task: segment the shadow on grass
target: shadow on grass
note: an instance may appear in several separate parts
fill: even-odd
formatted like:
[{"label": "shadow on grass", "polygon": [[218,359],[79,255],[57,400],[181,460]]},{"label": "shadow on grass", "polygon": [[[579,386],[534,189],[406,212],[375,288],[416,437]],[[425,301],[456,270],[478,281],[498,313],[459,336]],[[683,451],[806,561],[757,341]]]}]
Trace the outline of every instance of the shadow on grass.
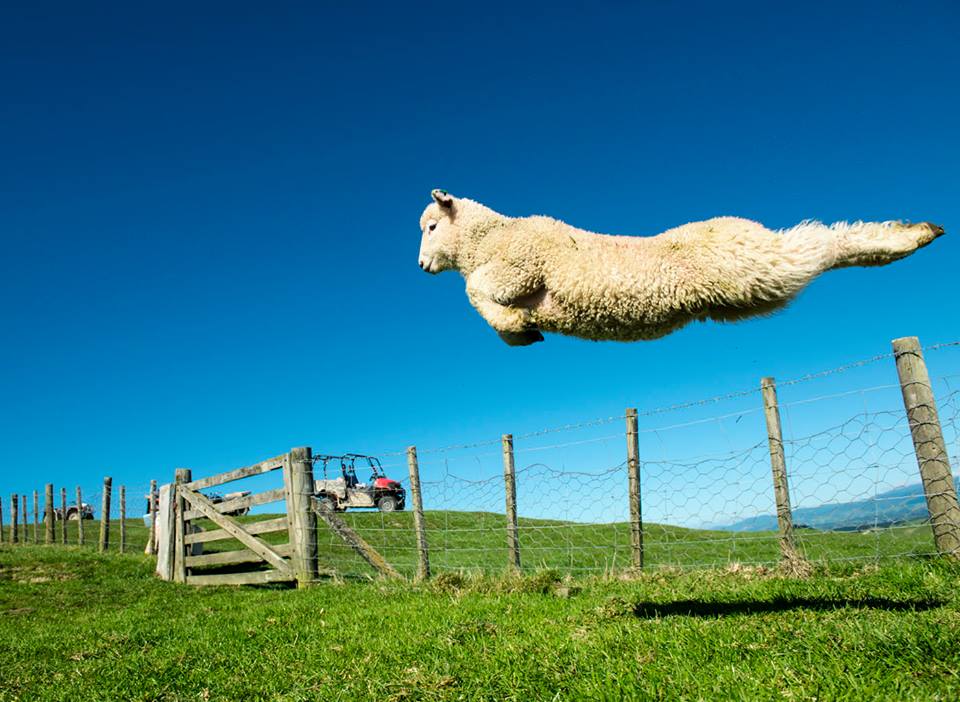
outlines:
[{"label": "shadow on grass", "polygon": [[710,602],[683,600],[665,603],[637,603],[632,610],[635,617],[643,619],[676,616],[705,617],[718,617],[775,613],[797,610],[820,612],[847,609],[874,609],[894,612],[915,611],[919,612],[943,606],[946,602],[932,599],[903,601],[880,598],[842,599],[809,598],[786,598],[770,601]]}]

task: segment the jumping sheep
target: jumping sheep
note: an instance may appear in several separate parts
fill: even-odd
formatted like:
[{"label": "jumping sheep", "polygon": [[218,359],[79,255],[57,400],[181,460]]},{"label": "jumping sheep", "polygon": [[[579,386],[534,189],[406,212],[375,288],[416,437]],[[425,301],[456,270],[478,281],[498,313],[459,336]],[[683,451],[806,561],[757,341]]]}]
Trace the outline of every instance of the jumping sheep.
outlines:
[{"label": "jumping sheep", "polygon": [[433,190],[431,202],[421,216],[420,268],[431,274],[457,269],[465,277],[468,300],[508,345],[524,346],[543,340],[542,332],[552,332],[594,340],[646,340],[659,338],[695,320],[733,321],[770,313],[784,306],[821,272],[841,267],[884,265],[913,253],[944,233],[942,227],[929,223],[837,223],[830,226],[808,221],[786,230],[772,231],[755,222],[737,217],[722,217],[691,223],[648,237],[607,235],[589,232],[545,216],[507,217],[471,199],[455,197],[443,190]]}]

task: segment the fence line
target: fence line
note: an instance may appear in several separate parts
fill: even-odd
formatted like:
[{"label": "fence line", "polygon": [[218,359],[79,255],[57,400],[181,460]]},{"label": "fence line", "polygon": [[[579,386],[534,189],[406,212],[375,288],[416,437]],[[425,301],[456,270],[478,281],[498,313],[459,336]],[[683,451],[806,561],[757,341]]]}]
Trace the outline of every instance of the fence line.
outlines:
[{"label": "fence line", "polygon": [[[495,572],[552,568],[577,574],[657,567],[710,567],[738,563],[763,565],[861,562],[912,556],[960,556],[960,516],[950,464],[956,465],[960,432],[960,373],[943,372],[930,378],[922,356],[960,346],[960,341],[921,347],[915,339],[895,341],[894,351],[786,381],[765,380],[752,389],[646,410],[630,408],[616,415],[493,439],[387,454],[407,459],[387,466],[412,500],[413,514],[374,512],[319,515],[329,528],[316,528],[317,571],[368,576],[380,556],[380,573],[397,572],[422,579],[449,570]],[[156,484],[114,488],[108,478],[101,489],[83,491],[87,504],[102,504],[100,549],[125,549],[142,536],[148,553],[157,516]],[[804,398],[779,397],[802,383],[847,373],[885,360],[900,382],[874,382]],[[228,564],[244,554],[219,550],[211,537],[182,534],[191,551],[177,563],[177,580],[210,583],[212,575],[190,576],[197,564]],[[9,540],[27,541],[27,503],[25,495],[0,512],[0,536],[5,515],[11,516]],[[33,510],[34,535],[43,515],[48,543],[56,540],[55,527],[67,534],[52,505],[53,485],[48,485],[45,514]],[[247,517],[252,538],[262,541],[278,517],[266,508]],[[118,516],[147,517],[141,525],[123,519],[117,545],[110,532]],[[740,406],[705,417],[701,410],[734,399]],[[657,426],[652,419],[683,410],[695,415]],[[301,575],[306,554],[280,549],[278,559],[299,558]],[[255,480],[250,468],[223,475],[243,473],[242,480]],[[61,486],[61,513],[67,513],[66,489]],[[626,430],[615,433],[610,426],[624,420]]]}]

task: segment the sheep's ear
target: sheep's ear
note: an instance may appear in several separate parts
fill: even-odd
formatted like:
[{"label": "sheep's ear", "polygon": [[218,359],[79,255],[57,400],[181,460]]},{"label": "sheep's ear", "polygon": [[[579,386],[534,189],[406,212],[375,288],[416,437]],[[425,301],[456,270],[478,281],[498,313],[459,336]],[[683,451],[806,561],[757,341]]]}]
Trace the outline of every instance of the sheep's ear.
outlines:
[{"label": "sheep's ear", "polygon": [[437,204],[444,208],[448,208],[452,207],[454,199],[452,195],[445,190],[439,189],[435,189],[430,193]]}]

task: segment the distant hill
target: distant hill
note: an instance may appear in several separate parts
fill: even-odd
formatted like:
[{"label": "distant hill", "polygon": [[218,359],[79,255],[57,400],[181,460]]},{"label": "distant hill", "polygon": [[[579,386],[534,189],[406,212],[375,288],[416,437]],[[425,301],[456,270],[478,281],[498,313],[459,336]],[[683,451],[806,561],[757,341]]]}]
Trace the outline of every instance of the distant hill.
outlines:
[{"label": "distant hill", "polygon": [[[794,527],[805,527],[823,530],[855,530],[875,526],[888,526],[892,524],[925,520],[928,516],[922,484],[918,483],[886,491],[866,500],[822,505],[810,508],[797,508],[793,510]],[[741,532],[770,531],[778,529],[776,515],[758,515],[727,525],[714,527],[715,529]],[[955,475],[955,484],[959,481]]]}]

